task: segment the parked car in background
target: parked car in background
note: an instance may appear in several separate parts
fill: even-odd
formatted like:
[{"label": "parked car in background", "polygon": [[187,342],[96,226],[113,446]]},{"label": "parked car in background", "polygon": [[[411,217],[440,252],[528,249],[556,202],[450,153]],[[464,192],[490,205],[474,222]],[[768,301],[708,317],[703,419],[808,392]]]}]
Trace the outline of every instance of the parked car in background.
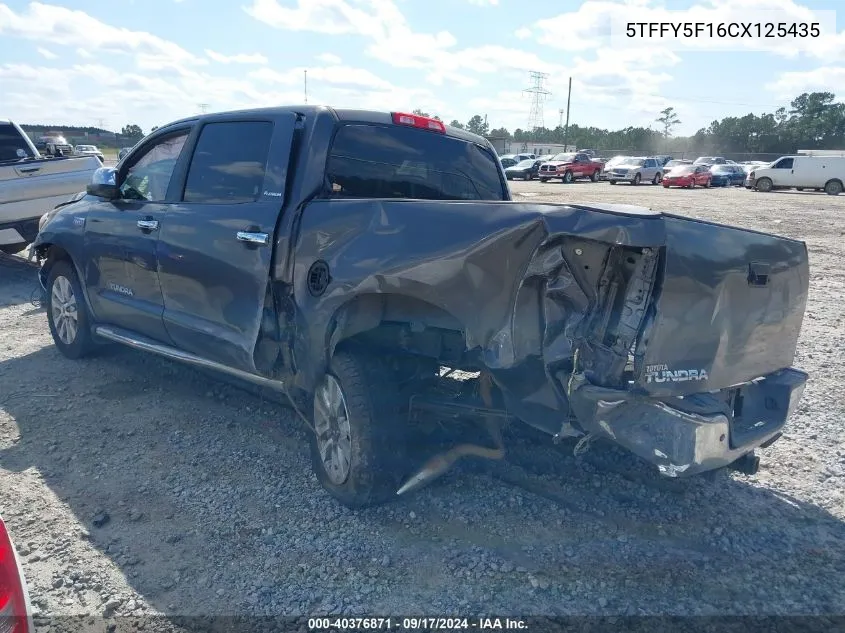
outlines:
[{"label": "parked car in background", "polygon": [[595,158],[596,154],[596,151],[592,149],[581,149],[576,151],[579,153],[585,154],[591,158]]},{"label": "parked car in background", "polygon": [[713,165],[710,169],[712,175],[710,183],[714,186],[742,186],[746,178],[746,174],[740,165],[722,164],[724,165]]},{"label": "parked car in background", "polygon": [[35,239],[40,218],[44,213],[69,200],[76,194],[84,191],[94,172],[103,165],[95,156],[73,157],[69,155],[61,158],[41,156],[29,138],[17,124],[7,120],[0,120],[0,251],[9,254],[18,253]]},{"label": "parked car in background", "polygon": [[673,157],[668,155],[658,155],[653,158],[656,158],[661,166],[665,166],[667,163],[673,159]]},{"label": "parked car in background", "polygon": [[53,156],[64,155],[71,155],[73,151],[73,147],[62,135],[46,135],[38,138],[35,144],[36,148],[40,153]]},{"label": "parked car in background", "polygon": [[768,192],[778,189],[814,189],[823,190],[830,195],[837,195],[843,192],[843,185],[845,185],[845,156],[797,156],[784,156],[767,166],[754,168],[749,174],[748,183],[750,187],[763,192]]},{"label": "parked car in background", "polygon": [[538,175],[540,165],[545,161],[535,159],[526,159],[512,166],[505,168],[505,173],[508,180],[519,178],[525,180],[532,180]]},{"label": "parked car in background", "polygon": [[664,176],[663,183],[664,188],[675,187],[679,187],[694,188],[698,186],[709,187],[711,186],[712,173],[707,165],[682,165],[674,168],[669,174]]},{"label": "parked car in background", "polygon": [[31,633],[35,631],[29,594],[20,559],[7,527],[0,515],[0,631],[12,633]]},{"label": "parked car in background", "polygon": [[608,180],[611,185],[615,185],[618,182],[628,182],[633,185],[638,185],[642,182],[650,182],[657,185],[661,182],[663,175],[662,164],[661,166],[655,157],[629,157],[616,165],[608,171]]},{"label": "parked car in background", "polygon": [[122,160],[127,153],[128,155],[129,151],[131,151],[132,147],[124,147],[119,150],[118,155],[118,161]]},{"label": "parked car in background", "polygon": [[509,156],[500,157],[500,162],[505,169],[513,166],[517,164],[518,162],[515,157]]},{"label": "parked car in background", "polygon": [[690,165],[694,162],[690,160],[680,159],[674,159],[667,162],[663,167],[664,178],[673,168],[683,165]]},{"label": "parked car in background", "polygon": [[611,158],[605,162],[602,170],[600,173],[599,178],[602,180],[607,180],[610,170],[614,167],[620,164],[626,160],[631,157],[624,155],[618,155]]},{"label": "parked car in background", "polygon": [[699,165],[706,164],[704,165],[726,164],[727,160],[723,157],[715,156],[703,156],[696,159],[693,162],[694,165]]},{"label": "parked car in background", "polygon": [[75,156],[87,156],[91,155],[97,157],[102,164],[104,161],[104,156],[100,150],[94,145],[78,145],[74,147],[73,154]]},{"label": "parked car in background", "polygon": [[598,180],[599,175],[604,167],[604,162],[597,160],[593,160],[585,153],[559,153],[541,165],[538,176],[541,182],[546,182],[551,179],[558,178],[563,182],[569,183],[576,179],[588,178],[594,182]]}]

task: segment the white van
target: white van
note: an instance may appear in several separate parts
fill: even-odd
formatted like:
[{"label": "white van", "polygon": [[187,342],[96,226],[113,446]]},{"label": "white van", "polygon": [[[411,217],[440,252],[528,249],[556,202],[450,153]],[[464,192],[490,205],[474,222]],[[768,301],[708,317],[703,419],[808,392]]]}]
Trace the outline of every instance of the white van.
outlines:
[{"label": "white van", "polygon": [[768,192],[777,189],[794,188],[798,190],[809,189],[822,190],[831,195],[837,195],[843,192],[845,181],[845,156],[808,156],[797,155],[783,157],[766,166],[756,167],[749,173],[748,184],[758,191]]}]

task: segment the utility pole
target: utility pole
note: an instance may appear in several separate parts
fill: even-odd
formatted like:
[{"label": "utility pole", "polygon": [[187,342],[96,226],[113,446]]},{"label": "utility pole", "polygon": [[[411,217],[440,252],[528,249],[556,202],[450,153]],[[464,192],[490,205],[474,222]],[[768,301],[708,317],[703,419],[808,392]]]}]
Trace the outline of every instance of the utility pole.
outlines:
[{"label": "utility pole", "polygon": [[199,103],[197,105],[200,110],[202,114],[206,114],[209,107],[209,104],[205,103]]},{"label": "utility pole", "polygon": [[304,100],[306,104],[308,103],[307,88],[307,69],[305,69],[304,72]]},{"label": "utility pole", "polygon": [[568,93],[566,111],[566,121],[564,131],[564,151],[568,151],[568,130],[570,111],[571,93],[572,83],[572,79],[570,76],[568,84]]}]

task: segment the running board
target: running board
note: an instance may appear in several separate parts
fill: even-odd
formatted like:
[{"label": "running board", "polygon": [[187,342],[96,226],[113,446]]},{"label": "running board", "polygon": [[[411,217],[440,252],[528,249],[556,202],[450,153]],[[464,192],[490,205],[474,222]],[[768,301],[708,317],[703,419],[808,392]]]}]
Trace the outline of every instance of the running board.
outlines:
[{"label": "running board", "polygon": [[233,376],[260,386],[270,388],[280,392],[287,393],[283,382],[224,365],[220,363],[147,339],[125,330],[108,326],[97,326],[93,329],[97,336],[134,348],[188,364],[209,369]]}]

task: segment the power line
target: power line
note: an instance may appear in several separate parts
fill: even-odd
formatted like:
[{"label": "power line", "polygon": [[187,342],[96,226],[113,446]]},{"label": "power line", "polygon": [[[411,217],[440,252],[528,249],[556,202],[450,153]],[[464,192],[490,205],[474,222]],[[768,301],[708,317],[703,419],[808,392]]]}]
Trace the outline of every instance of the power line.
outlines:
[{"label": "power line", "polygon": [[530,94],[532,99],[530,112],[529,114],[528,129],[532,131],[544,127],[544,120],[543,105],[546,98],[552,93],[544,88],[544,83],[549,74],[536,71],[530,71],[529,75],[533,83],[530,88],[526,88],[523,92]]}]

